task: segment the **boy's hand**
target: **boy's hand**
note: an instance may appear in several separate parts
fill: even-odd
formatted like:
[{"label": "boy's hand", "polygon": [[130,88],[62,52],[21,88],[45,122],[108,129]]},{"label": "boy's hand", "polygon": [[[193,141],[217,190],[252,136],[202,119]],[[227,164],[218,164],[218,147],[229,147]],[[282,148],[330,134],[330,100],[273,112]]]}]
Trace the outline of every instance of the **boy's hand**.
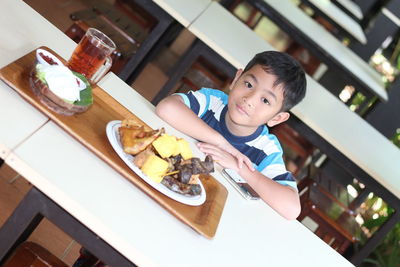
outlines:
[{"label": "boy's hand", "polygon": [[216,161],[225,168],[233,169],[237,171],[242,168],[244,162],[248,166],[250,170],[254,171],[254,168],[250,159],[241,153],[236,149],[232,147],[232,153],[212,144],[204,143],[198,143],[197,145],[202,152],[212,157],[214,161]]},{"label": "boy's hand", "polygon": [[240,170],[243,166],[243,163],[247,165],[248,168],[252,171],[254,171],[255,170],[251,161],[248,157],[243,154],[238,150],[231,144],[227,141],[225,139],[225,142],[220,143],[219,142],[218,147],[234,156],[237,160],[237,163]]}]

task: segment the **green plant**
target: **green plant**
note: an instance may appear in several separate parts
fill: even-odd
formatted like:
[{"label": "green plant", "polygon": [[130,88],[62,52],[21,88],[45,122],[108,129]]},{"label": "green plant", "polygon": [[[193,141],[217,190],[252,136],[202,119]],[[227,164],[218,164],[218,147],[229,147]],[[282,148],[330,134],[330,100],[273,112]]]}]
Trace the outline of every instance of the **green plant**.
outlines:
[{"label": "green plant", "polygon": [[[364,262],[372,264],[383,267],[400,267],[400,223],[397,223],[392,230],[388,233],[380,244],[376,248],[369,257],[364,260]],[[375,211],[376,213],[380,215],[379,217],[374,219],[372,218],[364,222],[363,226],[370,230],[372,232],[384,223],[395,211],[391,208],[384,204],[380,209]],[[391,140],[396,146],[400,147],[400,129],[398,129],[395,134]],[[368,201],[367,205],[372,206],[375,202],[378,197],[376,196],[366,201]]]},{"label": "green plant", "polygon": [[394,135],[391,140],[396,146],[400,148],[400,128],[398,129],[397,129],[395,134]]},{"label": "green plant", "polygon": [[[367,263],[373,264],[380,267],[398,267],[400,264],[400,223],[398,223],[386,236],[380,244],[376,248],[369,257],[363,261]],[[365,222],[364,226],[369,227],[376,227],[384,222],[387,218],[387,216],[380,216],[382,217]],[[390,214],[394,212],[389,212]]]}]

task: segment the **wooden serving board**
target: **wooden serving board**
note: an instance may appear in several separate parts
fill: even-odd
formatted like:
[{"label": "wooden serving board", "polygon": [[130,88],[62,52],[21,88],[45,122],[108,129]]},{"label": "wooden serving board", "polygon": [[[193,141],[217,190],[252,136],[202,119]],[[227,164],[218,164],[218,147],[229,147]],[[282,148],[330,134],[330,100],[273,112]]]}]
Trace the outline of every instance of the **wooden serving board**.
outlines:
[{"label": "wooden serving board", "polygon": [[[125,164],[113,149],[110,144],[106,135],[106,127],[107,123],[113,120],[131,119],[136,120],[142,124],[148,129],[151,129],[147,125],[99,87],[93,85],[93,93],[94,103],[86,112],[69,116],[60,115],[52,111],[42,104],[35,96],[29,86],[29,73],[33,65],[35,57],[35,50],[28,54],[0,69],[0,78],[16,91],[27,101],[57,124],[98,156],[157,202],[175,216],[201,234],[210,239],[214,237],[217,229],[218,225],[226,200],[228,192],[225,187],[210,175],[204,175],[200,177],[206,192],[206,202],[199,206],[191,206],[180,203],[166,196],[154,189],[144,181]],[[63,63],[67,62],[47,47],[42,47],[60,58]]]}]

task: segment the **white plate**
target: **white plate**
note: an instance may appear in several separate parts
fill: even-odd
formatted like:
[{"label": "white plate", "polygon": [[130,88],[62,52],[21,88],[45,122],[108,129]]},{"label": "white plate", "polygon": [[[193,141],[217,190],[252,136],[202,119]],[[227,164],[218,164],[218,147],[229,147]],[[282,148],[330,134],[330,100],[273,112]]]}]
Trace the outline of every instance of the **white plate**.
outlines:
[{"label": "white plate", "polygon": [[138,175],[147,183],[160,192],[169,197],[181,203],[193,206],[198,206],[204,203],[206,199],[206,193],[204,188],[200,180],[199,181],[201,188],[201,194],[197,196],[186,196],[172,191],[162,184],[155,182],[144,174],[133,162],[134,156],[131,155],[124,152],[122,145],[120,141],[119,134],[118,130],[121,124],[121,121],[114,120],[116,121],[111,121],[107,124],[106,131],[109,141],[113,148],[125,163]]}]

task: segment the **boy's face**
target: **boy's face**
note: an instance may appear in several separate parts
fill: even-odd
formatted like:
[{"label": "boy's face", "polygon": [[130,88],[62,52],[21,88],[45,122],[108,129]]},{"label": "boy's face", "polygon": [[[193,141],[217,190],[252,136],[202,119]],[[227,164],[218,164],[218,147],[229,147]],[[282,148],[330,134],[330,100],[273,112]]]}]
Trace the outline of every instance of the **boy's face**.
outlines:
[{"label": "boy's face", "polygon": [[280,112],[284,100],[282,85],[274,86],[277,77],[268,73],[259,65],[255,65],[244,74],[242,70],[238,70],[234,80],[230,86],[230,91],[228,103],[228,112],[226,118],[228,128],[234,135],[251,135],[261,125],[266,124],[271,127],[284,121],[289,118],[289,112]]}]

